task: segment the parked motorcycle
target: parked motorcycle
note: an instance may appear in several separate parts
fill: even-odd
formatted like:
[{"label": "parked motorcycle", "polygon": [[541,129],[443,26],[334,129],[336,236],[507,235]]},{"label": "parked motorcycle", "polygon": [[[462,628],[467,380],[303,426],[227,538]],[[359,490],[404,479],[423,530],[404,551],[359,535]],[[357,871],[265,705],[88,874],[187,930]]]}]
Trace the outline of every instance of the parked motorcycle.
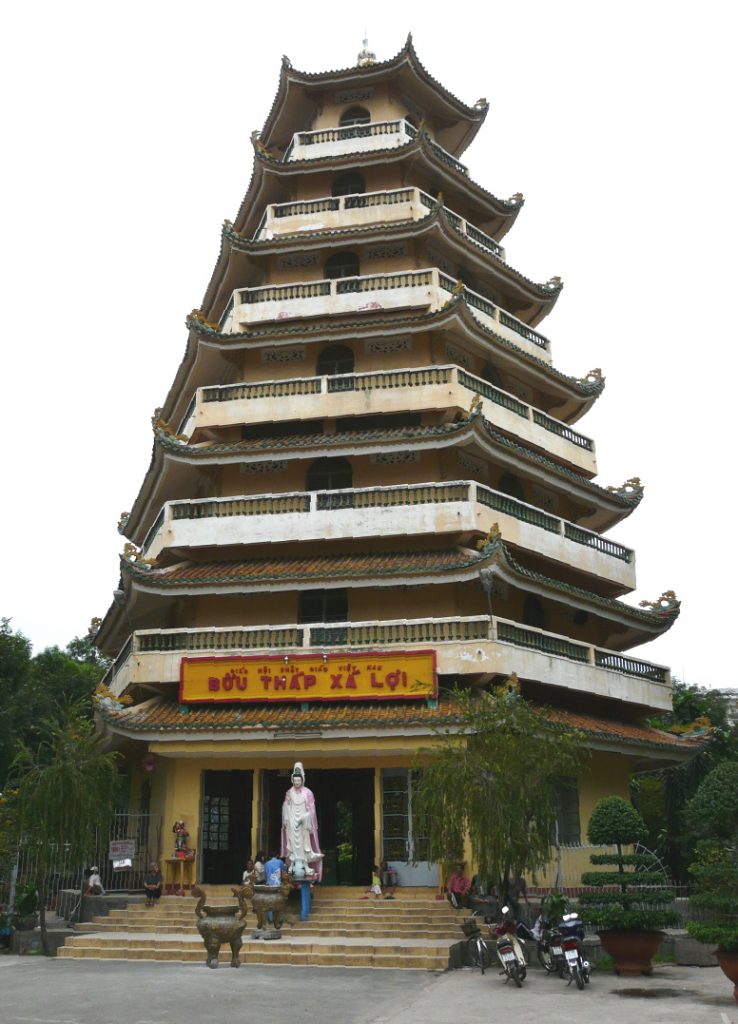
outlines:
[{"label": "parked motorcycle", "polygon": [[501,973],[506,976],[506,982],[511,978],[519,989],[527,974],[527,965],[524,939],[518,935],[518,925],[510,915],[510,908],[506,906],[502,908],[502,922],[493,930],[497,939],[496,946],[497,955],[503,969]]},{"label": "parked motorcycle", "polygon": [[573,912],[564,915],[558,927],[557,934],[560,939],[569,977],[569,985],[573,979],[580,991],[590,982],[590,964],[584,957],[583,941],[584,935],[584,926],[577,913]]}]

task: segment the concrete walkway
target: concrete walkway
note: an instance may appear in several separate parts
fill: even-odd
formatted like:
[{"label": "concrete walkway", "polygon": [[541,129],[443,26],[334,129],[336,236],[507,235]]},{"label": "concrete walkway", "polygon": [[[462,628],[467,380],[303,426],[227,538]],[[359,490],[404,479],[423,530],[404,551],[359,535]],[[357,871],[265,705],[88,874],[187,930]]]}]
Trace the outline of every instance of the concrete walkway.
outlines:
[{"label": "concrete walkway", "polygon": [[470,969],[438,974],[412,971],[246,966],[236,971],[226,967],[211,972],[203,964],[133,963],[47,959],[36,957],[0,957],[0,1017],[4,1024],[172,1024],[227,1019],[267,1021],[271,1024],[294,1024],[294,1020],[324,1020],[333,1024],[458,1024],[459,1020],[481,1022],[513,1021],[517,1024],[608,1024],[632,1020],[642,1024],[738,1024],[738,1006],[733,999],[731,985],[718,968],[657,967],[651,979],[620,979],[610,974],[594,973],[590,986],[582,992],[538,971],[531,971],[521,991],[504,983],[494,970],[483,975]]}]

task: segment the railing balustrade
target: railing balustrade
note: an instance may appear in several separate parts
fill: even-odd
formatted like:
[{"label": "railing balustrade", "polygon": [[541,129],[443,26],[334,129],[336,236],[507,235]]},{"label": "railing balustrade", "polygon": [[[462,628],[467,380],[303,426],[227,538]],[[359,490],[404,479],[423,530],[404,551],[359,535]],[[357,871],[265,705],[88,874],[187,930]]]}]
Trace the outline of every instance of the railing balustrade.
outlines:
[{"label": "railing balustrade", "polygon": [[[412,187],[398,189],[352,194],[339,197],[323,197],[315,199],[295,201],[267,206],[264,215],[253,237],[257,241],[262,232],[268,229],[271,222],[288,218],[302,216],[306,217],[325,212],[337,213],[346,210],[394,206],[402,204],[416,204],[430,210],[436,206],[437,200],[420,189]],[[470,240],[504,260],[506,251],[499,243],[444,205],[445,213],[450,222],[459,232],[468,236]]]},{"label": "railing balustrade", "polygon": [[[327,128],[295,133],[283,157],[284,163],[292,160],[297,148],[316,146],[327,143],[335,143],[357,139],[375,138],[382,135],[393,136],[401,135],[412,141],[417,137],[418,131],[408,121],[401,119]],[[439,159],[459,173],[468,176],[468,168],[435,141],[428,139],[430,147]]]},{"label": "railing balustrade", "polygon": [[198,401],[204,404],[210,403],[323,394],[377,391],[453,384],[456,380],[460,386],[575,445],[579,449],[594,452],[594,444],[591,439],[578,433],[565,424],[523,402],[514,396],[459,367],[448,365],[406,369],[280,380],[212,386],[200,389],[190,403],[179,428],[182,433],[196,411]]},{"label": "railing balustrade", "polygon": [[463,502],[476,502],[496,511],[576,543],[595,549],[603,555],[629,563],[634,559],[632,550],[511,496],[473,481],[452,481],[427,483],[250,496],[242,496],[173,502],[164,506],[147,536],[144,545],[145,551],[166,520],[190,520],[309,513],[340,510],[396,507]]},{"label": "railing balustrade", "polygon": [[294,650],[402,644],[445,644],[475,642],[496,642],[568,660],[663,685],[669,684],[669,671],[665,667],[495,616],[470,616],[428,619],[407,619],[335,623],[289,624],[281,626],[263,626],[139,631],[129,637],[115,661],[113,668],[116,673],[129,656],[145,654],[186,654],[190,652],[220,652],[275,649]]}]

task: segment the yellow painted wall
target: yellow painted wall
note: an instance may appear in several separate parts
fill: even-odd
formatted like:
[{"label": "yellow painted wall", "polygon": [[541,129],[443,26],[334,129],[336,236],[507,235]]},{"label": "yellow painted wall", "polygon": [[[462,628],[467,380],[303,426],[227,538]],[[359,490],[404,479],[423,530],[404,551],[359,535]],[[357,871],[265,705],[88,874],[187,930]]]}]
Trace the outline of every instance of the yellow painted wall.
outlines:
[{"label": "yellow painted wall", "polygon": [[[152,784],[152,812],[162,816],[162,840],[159,858],[171,856],[173,848],[172,825],[179,817],[185,819],[190,834],[189,845],[199,850],[199,830],[201,773],[206,770],[251,770],[287,768],[299,757],[305,764],[307,771],[323,768],[412,767],[418,748],[434,746],[435,738],[393,737],[380,735],[373,738],[357,738],[348,741],[325,738],[297,741],[293,739],[247,742],[233,740],[221,741],[217,740],[152,744],[151,749],[156,757],[156,769],[150,776]],[[561,862],[564,883],[568,886],[576,885],[582,872],[588,870],[591,850],[587,849],[587,825],[595,804],[604,796],[617,795],[628,799],[628,779],[632,769],[632,759],[622,754],[594,751],[579,784],[580,821],[583,849],[562,849]],[[528,881],[543,885],[553,885],[557,864],[552,860],[551,864]],[[375,802],[376,834],[379,840],[381,824],[379,781],[375,785]],[[257,821],[253,821],[252,846],[256,841]],[[256,813],[258,802],[255,796],[252,811]],[[405,749],[403,754],[398,752],[398,745]]]}]

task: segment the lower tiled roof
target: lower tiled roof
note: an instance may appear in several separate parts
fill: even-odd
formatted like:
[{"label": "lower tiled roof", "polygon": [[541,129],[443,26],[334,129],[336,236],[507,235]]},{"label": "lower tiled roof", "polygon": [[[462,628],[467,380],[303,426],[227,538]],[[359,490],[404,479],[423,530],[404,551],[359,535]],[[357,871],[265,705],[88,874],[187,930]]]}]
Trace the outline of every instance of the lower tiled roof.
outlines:
[{"label": "lower tiled roof", "polygon": [[[442,694],[437,706],[427,706],[425,702],[393,702],[313,703],[303,707],[294,703],[198,705],[180,705],[168,697],[156,697],[136,706],[118,709],[98,703],[98,713],[113,730],[141,734],[162,733],[189,734],[223,732],[252,735],[265,731],[324,731],[353,729],[381,731],[401,727],[426,730],[457,724],[461,721],[452,697]],[[579,730],[589,737],[602,741],[681,750],[694,749],[696,741],[659,731],[649,726],[581,713],[565,709],[540,707],[533,708],[541,718],[557,727]]]}]

